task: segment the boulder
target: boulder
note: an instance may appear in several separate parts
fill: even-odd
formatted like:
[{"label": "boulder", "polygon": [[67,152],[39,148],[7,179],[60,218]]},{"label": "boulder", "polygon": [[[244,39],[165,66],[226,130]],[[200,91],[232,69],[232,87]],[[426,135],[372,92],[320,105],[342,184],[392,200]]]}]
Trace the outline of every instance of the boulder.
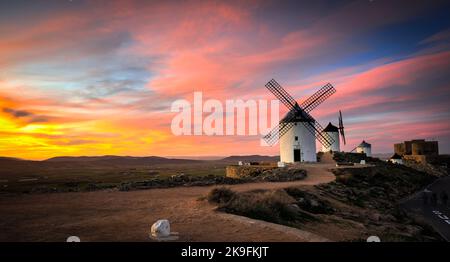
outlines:
[{"label": "boulder", "polygon": [[166,219],[162,219],[157,221],[152,225],[151,230],[151,235],[154,237],[169,237],[170,235],[170,224],[168,220]]}]

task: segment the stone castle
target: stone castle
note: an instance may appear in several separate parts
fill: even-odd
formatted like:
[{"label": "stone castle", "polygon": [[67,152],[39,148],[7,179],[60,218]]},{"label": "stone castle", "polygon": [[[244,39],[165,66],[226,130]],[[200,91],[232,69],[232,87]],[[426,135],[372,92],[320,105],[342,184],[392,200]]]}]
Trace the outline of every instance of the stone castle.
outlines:
[{"label": "stone castle", "polygon": [[405,160],[408,161],[413,161],[419,163],[427,163],[431,160],[435,158],[439,155],[438,141],[426,141],[423,139],[419,139],[417,140],[405,141],[402,143],[394,144],[394,152]]}]

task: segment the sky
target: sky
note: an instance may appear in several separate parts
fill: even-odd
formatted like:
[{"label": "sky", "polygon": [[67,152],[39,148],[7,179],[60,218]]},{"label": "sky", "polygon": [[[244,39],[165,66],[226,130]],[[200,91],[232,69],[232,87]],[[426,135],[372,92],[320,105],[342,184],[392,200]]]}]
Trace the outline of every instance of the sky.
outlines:
[{"label": "sky", "polygon": [[[449,1],[386,1],[376,0],[344,1],[97,1],[66,0],[0,1],[0,156],[34,159],[44,159],[56,156],[104,155],[161,156],[219,156],[252,154],[278,155],[278,147],[260,147],[260,136],[176,136],[171,133],[171,122],[176,113],[171,112],[171,104],[178,99],[193,100],[193,92],[203,92],[203,98],[224,101],[228,99],[275,99],[264,86],[273,77],[300,103],[329,81],[338,91],[310,113],[325,127],[330,121],[336,125],[339,109],[343,113],[347,144],[341,148],[348,151],[364,140],[372,144],[372,151],[376,153],[393,152],[393,143],[417,138],[438,140],[440,153],[450,153],[450,7]],[[286,112],[281,104],[280,116]]]}]

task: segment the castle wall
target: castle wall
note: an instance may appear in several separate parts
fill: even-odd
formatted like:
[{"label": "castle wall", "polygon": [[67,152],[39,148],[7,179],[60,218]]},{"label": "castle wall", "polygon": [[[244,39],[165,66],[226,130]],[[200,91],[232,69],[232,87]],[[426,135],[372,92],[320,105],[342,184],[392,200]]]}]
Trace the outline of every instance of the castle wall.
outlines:
[{"label": "castle wall", "polygon": [[400,143],[394,144],[394,152],[399,155],[401,156],[408,155],[439,155],[438,142],[436,141],[414,140],[410,140],[412,141],[406,141],[402,143]]}]

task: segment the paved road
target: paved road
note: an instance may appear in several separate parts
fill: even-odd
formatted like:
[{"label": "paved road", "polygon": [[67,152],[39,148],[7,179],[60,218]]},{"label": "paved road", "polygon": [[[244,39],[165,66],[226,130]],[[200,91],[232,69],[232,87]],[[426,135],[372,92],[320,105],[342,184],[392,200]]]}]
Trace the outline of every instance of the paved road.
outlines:
[{"label": "paved road", "polygon": [[[448,241],[450,241],[450,203],[444,204],[441,200],[440,196],[441,192],[446,191],[450,196],[450,176],[447,176],[436,181],[425,189],[404,202],[401,206],[408,210],[417,214],[423,217],[434,229],[440,233],[442,237]],[[432,193],[436,193],[438,197],[438,202],[433,204],[431,198]],[[423,196],[425,192],[428,196],[426,204],[423,197]]]}]

